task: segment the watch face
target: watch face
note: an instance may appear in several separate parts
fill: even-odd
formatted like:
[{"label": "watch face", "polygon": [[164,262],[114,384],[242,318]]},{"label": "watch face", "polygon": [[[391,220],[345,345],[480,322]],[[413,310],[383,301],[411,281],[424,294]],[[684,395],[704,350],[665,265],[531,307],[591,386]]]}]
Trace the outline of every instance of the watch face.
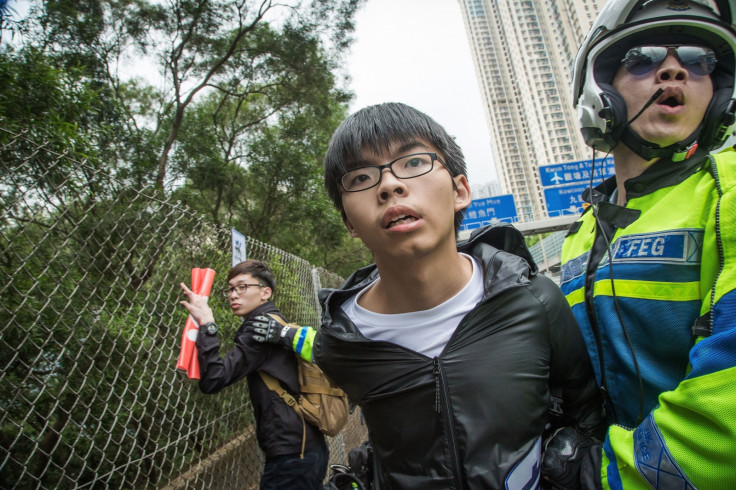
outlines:
[{"label": "watch face", "polygon": [[207,333],[211,335],[215,335],[217,333],[218,329],[217,325],[214,323],[210,323],[208,324],[207,325]]}]

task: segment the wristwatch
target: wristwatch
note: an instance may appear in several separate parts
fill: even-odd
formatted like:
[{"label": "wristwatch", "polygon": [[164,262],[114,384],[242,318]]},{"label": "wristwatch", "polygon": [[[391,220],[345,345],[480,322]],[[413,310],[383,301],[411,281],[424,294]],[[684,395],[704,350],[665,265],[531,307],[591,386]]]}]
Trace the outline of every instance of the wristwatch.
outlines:
[{"label": "wristwatch", "polygon": [[218,331],[218,325],[214,322],[209,322],[205,324],[200,326],[200,331],[204,331],[207,335],[213,336],[217,335]]}]

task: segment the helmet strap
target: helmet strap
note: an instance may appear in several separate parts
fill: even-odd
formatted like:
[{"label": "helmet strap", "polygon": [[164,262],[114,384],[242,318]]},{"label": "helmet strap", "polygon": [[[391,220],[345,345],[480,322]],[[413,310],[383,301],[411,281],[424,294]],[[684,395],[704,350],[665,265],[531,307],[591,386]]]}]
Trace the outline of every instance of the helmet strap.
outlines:
[{"label": "helmet strap", "polygon": [[702,122],[691,135],[679,142],[663,147],[649,142],[643,139],[629,126],[626,127],[620,137],[620,141],[635,153],[646,160],[651,160],[655,158],[670,158],[675,162],[682,161],[692,156],[698,148],[698,143],[697,139],[702,129]]}]

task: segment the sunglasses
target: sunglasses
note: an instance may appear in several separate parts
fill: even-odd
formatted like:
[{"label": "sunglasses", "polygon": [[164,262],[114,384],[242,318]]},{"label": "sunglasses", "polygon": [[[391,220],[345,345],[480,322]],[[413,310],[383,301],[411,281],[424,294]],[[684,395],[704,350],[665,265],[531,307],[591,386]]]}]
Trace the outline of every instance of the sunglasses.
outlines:
[{"label": "sunglasses", "polygon": [[659,67],[667,56],[670,50],[674,50],[676,56],[680,63],[691,73],[697,75],[706,75],[712,73],[717,63],[717,59],[713,50],[708,47],[679,45],[677,46],[640,46],[629,49],[622,61],[628,72],[634,75],[644,75]]}]

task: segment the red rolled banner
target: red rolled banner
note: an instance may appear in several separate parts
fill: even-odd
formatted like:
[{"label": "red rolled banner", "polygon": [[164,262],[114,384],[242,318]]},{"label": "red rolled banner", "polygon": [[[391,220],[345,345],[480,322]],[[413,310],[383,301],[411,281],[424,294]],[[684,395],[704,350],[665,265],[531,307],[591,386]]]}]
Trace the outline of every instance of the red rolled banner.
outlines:
[{"label": "red rolled banner", "polygon": [[[199,324],[189,315],[186,321],[182,337],[180,354],[176,366],[177,370],[185,372],[188,378],[193,379],[200,379],[200,374],[195,341],[196,342]],[[192,268],[192,275],[191,290],[196,294],[209,297],[215,275],[215,271],[208,268]]]}]

